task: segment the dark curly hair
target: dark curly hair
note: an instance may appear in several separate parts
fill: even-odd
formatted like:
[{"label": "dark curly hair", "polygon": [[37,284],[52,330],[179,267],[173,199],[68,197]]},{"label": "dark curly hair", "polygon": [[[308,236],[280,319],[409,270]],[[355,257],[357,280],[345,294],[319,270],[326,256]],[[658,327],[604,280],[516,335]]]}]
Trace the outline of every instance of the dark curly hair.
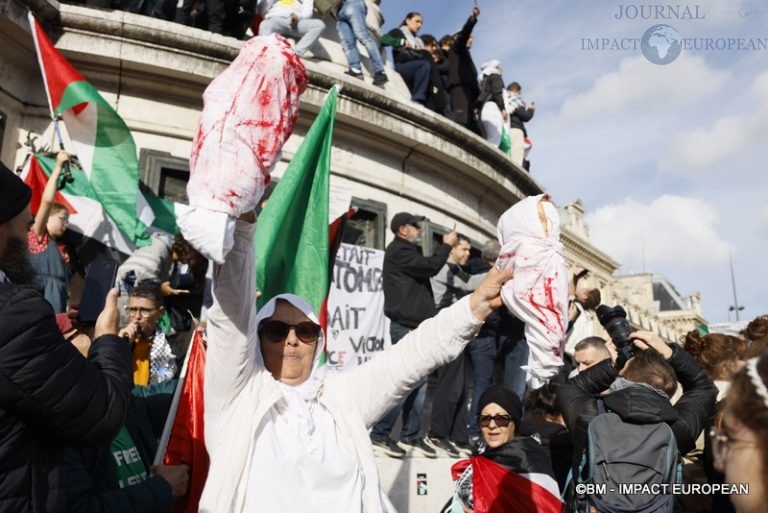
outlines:
[{"label": "dark curly hair", "polygon": [[751,321],[749,323],[745,329],[741,333],[741,335],[748,340],[753,341],[768,337],[768,315],[763,315],[757,317]]}]

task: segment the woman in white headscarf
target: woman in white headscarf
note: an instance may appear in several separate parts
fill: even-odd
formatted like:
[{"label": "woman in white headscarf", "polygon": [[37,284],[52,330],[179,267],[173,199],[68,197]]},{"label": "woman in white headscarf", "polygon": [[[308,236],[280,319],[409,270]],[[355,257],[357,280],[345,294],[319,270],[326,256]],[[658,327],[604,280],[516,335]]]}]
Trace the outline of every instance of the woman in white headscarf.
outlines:
[{"label": "woman in white headscarf", "polygon": [[348,373],[325,375],[319,361],[324,339],[315,314],[304,299],[286,293],[271,299],[257,315],[253,247],[254,225],[242,220],[236,223],[234,246],[223,265],[214,270],[213,305],[208,314],[208,347],[205,381],[205,441],[212,462],[200,504],[200,512],[321,512],[378,513],[395,511],[379,484],[378,470],[366,430],[424,379],[431,371],[457,357],[494,308],[501,306],[500,287],[512,274],[492,271],[475,292],[428,320],[392,348]]},{"label": "woman in white headscarf", "polygon": [[485,137],[492,145],[498,147],[502,141],[503,128],[508,119],[504,96],[504,85],[502,76],[503,70],[499,60],[491,60],[482,64],[478,80],[480,84],[480,95],[478,99],[482,129]]}]

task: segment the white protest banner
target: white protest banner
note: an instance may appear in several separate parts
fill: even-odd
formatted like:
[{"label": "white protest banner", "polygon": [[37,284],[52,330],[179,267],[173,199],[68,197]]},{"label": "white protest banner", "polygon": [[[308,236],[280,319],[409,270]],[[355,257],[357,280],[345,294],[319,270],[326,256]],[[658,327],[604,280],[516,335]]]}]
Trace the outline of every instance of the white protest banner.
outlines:
[{"label": "white protest banner", "polygon": [[350,244],[342,244],[337,253],[328,300],[328,368],[332,370],[343,371],[354,367],[370,359],[391,345],[389,333],[389,321],[384,314],[384,297],[382,285],[382,275],[384,251]]}]

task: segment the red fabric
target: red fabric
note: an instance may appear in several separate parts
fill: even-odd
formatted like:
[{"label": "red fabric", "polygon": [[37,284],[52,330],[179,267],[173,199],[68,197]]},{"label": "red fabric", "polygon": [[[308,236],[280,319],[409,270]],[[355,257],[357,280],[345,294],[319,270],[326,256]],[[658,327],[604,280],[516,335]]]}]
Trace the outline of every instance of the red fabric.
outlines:
[{"label": "red fabric", "polygon": [[514,511],[520,513],[558,513],[562,511],[563,504],[559,498],[543,487],[507,468],[481,456],[471,457],[473,468],[472,482],[473,486],[474,513],[506,513]]},{"label": "red fabric", "polygon": [[472,461],[466,458],[465,460],[461,460],[457,462],[452,465],[451,470],[452,480],[456,481],[463,474],[467,467],[469,467]]},{"label": "red fabric", "polygon": [[[32,195],[30,201],[30,209],[32,214],[35,215],[39,208],[44,190],[48,181],[48,177],[42,169],[36,157],[33,154],[28,161],[28,169],[24,181],[32,190]],[[76,209],[69,203],[61,192],[57,190],[54,197],[54,202],[59,203],[66,207],[70,214],[77,214]]]},{"label": "red fabric", "polygon": [[[51,237],[46,231],[39,240],[33,230],[31,229],[27,231],[28,251],[31,254],[39,254],[46,250],[46,249],[51,242]],[[57,248],[61,256],[62,261],[65,265],[69,263],[70,258],[65,244],[63,243],[55,242]]]},{"label": "red fabric", "polygon": [[210,462],[204,443],[203,393],[206,352],[199,328],[194,334],[190,349],[191,353],[189,359],[178,408],[164,457],[164,464],[169,465],[187,464],[191,469],[187,494],[174,502],[173,513],[196,513],[207,476]]},{"label": "red fabric", "polygon": [[37,21],[31,17],[31,23],[44,80],[47,85],[47,92],[51,109],[55,111],[60,105],[63,93],[67,86],[73,82],[85,80],[81,74],[68,62],[54,46]]}]

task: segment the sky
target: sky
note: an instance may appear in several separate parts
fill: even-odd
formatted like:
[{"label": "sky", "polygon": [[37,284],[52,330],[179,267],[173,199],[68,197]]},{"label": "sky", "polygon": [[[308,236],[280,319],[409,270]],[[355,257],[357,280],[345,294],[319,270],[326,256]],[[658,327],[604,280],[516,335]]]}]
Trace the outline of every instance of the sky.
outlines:
[{"label": "sky", "polygon": [[[622,264],[615,275],[649,272],[664,275],[683,296],[700,292],[704,317],[712,324],[736,319],[729,307],[735,304],[729,262],[732,257],[741,320],[768,313],[768,175],[765,171],[768,151],[768,4],[759,0],[653,3],[666,15],[668,6],[680,5],[680,18],[688,6],[691,19],[640,19],[639,7],[652,4],[607,0],[477,0],[481,11],[474,33],[473,58],[477,66],[490,58],[502,61],[505,83],[520,82],[525,100],[537,102],[535,118],[526,125],[534,146],[529,156],[533,176],[559,205],[581,198],[592,243]],[[424,14],[423,33],[439,36],[457,31],[471,13],[473,0],[381,0],[385,31],[397,26],[409,10]],[[690,42],[675,60],[665,65],[653,64],[635,45],[647,29],[658,24],[669,25]],[[594,39],[608,39],[607,49],[595,48]],[[731,49],[717,49],[732,37]],[[614,38],[624,49],[610,50]],[[749,39],[759,49],[749,49]]]}]

